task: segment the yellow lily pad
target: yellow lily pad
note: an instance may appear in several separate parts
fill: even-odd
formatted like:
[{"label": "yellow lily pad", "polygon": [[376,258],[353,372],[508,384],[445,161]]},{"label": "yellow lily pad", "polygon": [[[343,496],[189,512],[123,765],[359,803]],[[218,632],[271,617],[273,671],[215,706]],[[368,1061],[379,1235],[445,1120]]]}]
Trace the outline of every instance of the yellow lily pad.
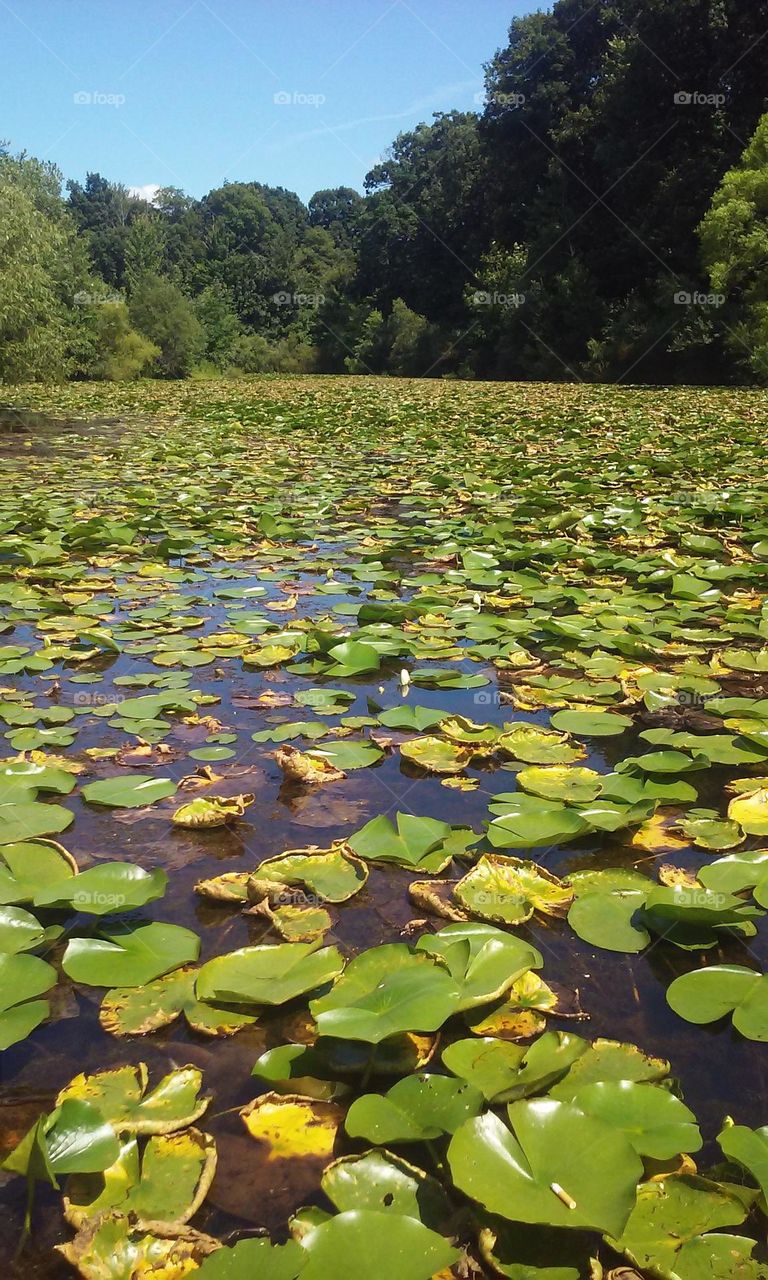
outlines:
[{"label": "yellow lily pad", "polygon": [[314,1099],[295,1094],[280,1094],[269,1091],[241,1109],[240,1113],[248,1133],[259,1142],[266,1144],[269,1160],[316,1158],[327,1160],[332,1157],[338,1133],[343,1121],[344,1109],[332,1102]]}]

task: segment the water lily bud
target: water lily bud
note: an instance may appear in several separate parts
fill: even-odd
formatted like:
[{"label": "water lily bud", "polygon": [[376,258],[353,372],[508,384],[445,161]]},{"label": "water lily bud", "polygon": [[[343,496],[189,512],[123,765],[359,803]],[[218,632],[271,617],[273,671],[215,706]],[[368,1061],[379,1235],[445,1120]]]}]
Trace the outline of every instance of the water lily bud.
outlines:
[{"label": "water lily bud", "polygon": [[400,673],[400,683],[402,687],[407,688],[411,682],[411,678],[409,673],[406,669],[402,669]]}]

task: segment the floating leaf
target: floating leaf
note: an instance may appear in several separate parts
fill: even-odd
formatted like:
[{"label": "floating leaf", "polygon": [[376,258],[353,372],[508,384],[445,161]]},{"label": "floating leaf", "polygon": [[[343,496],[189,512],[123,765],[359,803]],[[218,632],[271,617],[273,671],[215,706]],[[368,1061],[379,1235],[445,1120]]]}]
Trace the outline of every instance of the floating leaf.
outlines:
[{"label": "floating leaf", "polygon": [[204,827],[205,828],[220,827],[233,823],[243,816],[247,807],[254,803],[255,795],[250,794],[231,797],[198,797],[177,809],[172,815],[174,825],[190,828]]},{"label": "floating leaf", "polygon": [[334,1103],[293,1095],[281,1095],[274,1093],[265,1093],[241,1110],[240,1114],[249,1134],[267,1147],[269,1160],[311,1158],[327,1160],[332,1154],[343,1119],[343,1110]]},{"label": "floating leaf", "polygon": [[101,863],[72,877],[63,879],[49,887],[38,889],[34,897],[34,904],[39,907],[71,908],[79,912],[100,916],[134,910],[160,898],[165,894],[168,881],[167,873],[158,867],[149,873],[133,863]]},{"label": "floating leaf", "polygon": [[599,1230],[618,1236],[623,1231],[635,1202],[636,1185],[642,1174],[642,1163],[623,1134],[569,1104],[545,1100],[515,1102],[508,1107],[510,1130],[491,1112],[467,1121],[452,1137],[447,1156],[455,1184],[491,1212],[523,1222]]},{"label": "floating leaf", "polygon": [[472,914],[482,919],[507,924],[521,923],[529,919],[535,910],[554,917],[564,916],[573,898],[573,892],[553,875],[535,863],[500,855],[483,855],[479,861],[455,887],[454,894],[459,903]]},{"label": "floating leaf", "polygon": [[466,1119],[482,1110],[483,1094],[467,1082],[436,1075],[421,1074],[398,1081],[385,1095],[367,1094],[355,1100],[347,1113],[345,1127],[348,1134],[383,1146],[391,1143],[430,1140],[454,1131]]},{"label": "floating leaf", "polygon": [[693,971],[676,979],[667,990],[667,1002],[676,1013],[687,1021],[698,1024],[713,1022],[733,1012],[733,1026],[747,1038],[759,1041],[768,1041],[768,977],[738,965],[719,965]]},{"label": "floating leaf", "polygon": [[171,779],[154,777],[150,775],[135,775],[125,776],[121,775],[86,784],[82,789],[82,797],[89,802],[109,807],[132,808],[141,807],[174,795],[176,791],[176,784]]},{"label": "floating leaf", "polygon": [[374,1045],[387,1038],[408,1031],[430,1032],[438,1029],[459,1006],[460,995],[458,986],[448,972],[423,952],[414,952],[404,944],[388,944],[373,948],[354,957],[329,993],[309,1004],[320,1034],[346,1039],[361,1040]]},{"label": "floating leaf", "polygon": [[190,1027],[200,1034],[212,1036],[228,1036],[255,1022],[256,1015],[223,1008],[197,999],[195,987],[197,968],[185,967],[145,984],[135,987],[112,989],[105,994],[98,1018],[105,1031],[118,1036],[144,1035],[175,1022],[183,1014]]},{"label": "floating leaf", "polygon": [[25,954],[8,955],[0,953],[0,1049],[6,1049],[25,1038],[48,1017],[50,1010],[47,1000],[36,998],[44,995],[56,984],[57,976],[54,968],[38,957]]},{"label": "floating leaf", "polygon": [[331,947],[318,950],[316,943],[284,943],[284,944],[248,947],[213,959],[202,966],[198,975],[196,987],[198,998],[208,1002],[256,1005],[279,1005],[321,987],[339,976],[345,964],[337,948]]},{"label": "floating leaf", "polygon": [[[164,1134],[176,1132],[195,1122],[206,1111],[210,1098],[200,1097],[203,1073],[194,1066],[176,1068],[162,1078],[155,1088],[148,1092],[148,1070],[144,1063],[134,1066],[125,1066],[88,1075],[82,1074],[73,1079],[57,1096],[57,1107],[72,1101],[89,1103],[117,1132],[136,1134]],[[92,1172],[88,1168],[69,1172]]]},{"label": "floating leaf", "polygon": [[197,959],[200,943],[198,936],[188,929],[175,925],[152,922],[103,930],[99,936],[71,939],[67,946],[62,963],[63,969],[73,981],[94,986],[141,986],[172,970]]}]

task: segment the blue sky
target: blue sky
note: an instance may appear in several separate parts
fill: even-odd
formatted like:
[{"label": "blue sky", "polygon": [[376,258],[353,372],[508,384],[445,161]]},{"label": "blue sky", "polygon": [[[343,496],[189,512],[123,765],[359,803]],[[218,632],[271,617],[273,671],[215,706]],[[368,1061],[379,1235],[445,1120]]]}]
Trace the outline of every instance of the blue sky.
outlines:
[{"label": "blue sky", "polygon": [[198,197],[224,180],[256,180],[293,189],[305,200],[318,188],[348,185],[361,189],[364,176],[396,135],[441,110],[477,108],[483,82],[482,66],[505,41],[510,19],[537,6],[530,0],[0,0],[0,45],[3,51],[0,133],[14,148],[56,161],[67,177],[84,178],[87,169],[137,188],[174,184]]}]

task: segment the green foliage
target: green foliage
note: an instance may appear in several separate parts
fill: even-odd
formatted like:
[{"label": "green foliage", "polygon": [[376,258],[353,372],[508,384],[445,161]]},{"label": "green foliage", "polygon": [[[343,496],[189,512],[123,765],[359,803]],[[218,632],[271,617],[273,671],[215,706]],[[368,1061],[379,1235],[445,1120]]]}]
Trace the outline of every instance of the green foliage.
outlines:
[{"label": "green foliage", "polygon": [[35,162],[0,156],[0,223],[2,227],[3,249],[0,259],[0,380],[14,382],[59,378],[66,370],[66,335],[65,310],[58,286],[67,240],[51,198],[43,168]]},{"label": "green foliage", "polygon": [[172,281],[155,276],[142,276],[131,296],[129,311],[131,322],[140,333],[160,350],[155,362],[158,372],[163,376],[175,378],[187,376],[203,352],[205,340],[204,331],[191,302]]},{"label": "green foliage", "polygon": [[726,173],[700,226],[702,256],[713,290],[735,303],[735,317],[728,341],[738,362],[745,363],[763,381],[768,380],[768,285],[765,268],[768,251],[768,116],[764,114],[738,163]]}]

